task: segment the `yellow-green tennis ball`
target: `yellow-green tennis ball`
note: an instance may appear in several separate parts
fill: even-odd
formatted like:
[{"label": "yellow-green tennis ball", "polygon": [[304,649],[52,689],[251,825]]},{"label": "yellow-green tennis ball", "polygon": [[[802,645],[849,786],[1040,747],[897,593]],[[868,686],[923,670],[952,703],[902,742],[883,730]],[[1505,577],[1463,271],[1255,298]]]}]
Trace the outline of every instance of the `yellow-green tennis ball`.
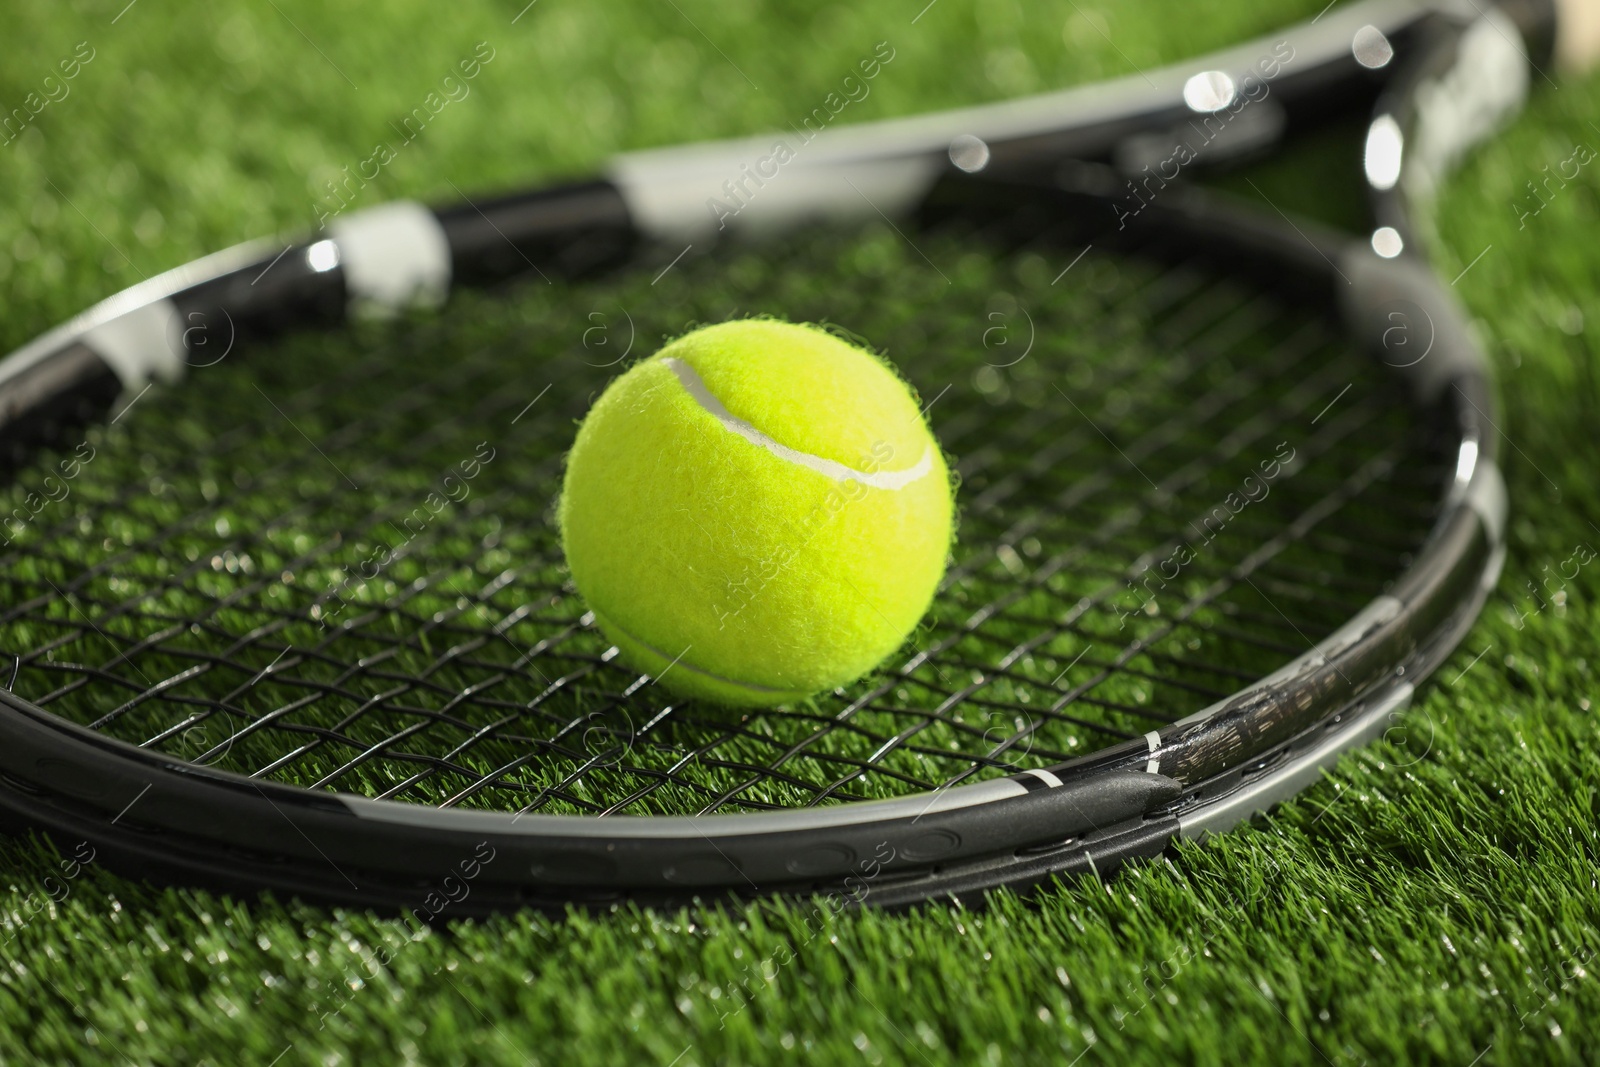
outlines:
[{"label": "yellow-green tennis ball", "polygon": [[747,319],[706,327],[679,338],[614,381],[588,412],[568,459],[558,519],[571,575],[599,624],[627,662],[680,693],[735,705],[770,705],[794,700],[856,680],[901,645],[928,607],[944,570],[952,537],[953,505],[948,468],[911,391],[882,360],[816,327]]}]

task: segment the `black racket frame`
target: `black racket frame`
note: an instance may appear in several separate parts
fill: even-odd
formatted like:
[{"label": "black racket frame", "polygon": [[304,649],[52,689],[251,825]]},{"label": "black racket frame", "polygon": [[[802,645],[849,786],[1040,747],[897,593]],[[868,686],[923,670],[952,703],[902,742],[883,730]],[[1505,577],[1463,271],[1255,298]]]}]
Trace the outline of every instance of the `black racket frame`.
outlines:
[{"label": "black racket frame", "polygon": [[[674,818],[552,816],[445,810],[296,788],[188,763],[96,733],[0,689],[0,824],[15,832],[41,830],[68,846],[87,840],[108,867],[153,879],[432,914],[441,875],[473,868],[469,894],[451,902],[451,916],[528,906],[676,904],[709,896],[823,892],[895,907],[939,896],[973,902],[997,886],[1021,887],[1160,854],[1174,839],[1215,833],[1301,789],[1342,752],[1389,729],[1415,688],[1453,649],[1477,615],[1503,560],[1504,493],[1495,464],[1494,392],[1486,363],[1457,304],[1423,264],[1403,182],[1369,191],[1375,220],[1393,228],[1407,246],[1398,257],[1378,256],[1369,241],[1285,221],[1191,187],[1174,186],[1130,221],[1117,217],[1125,179],[1114,167],[1119,145],[1185,117],[1184,103],[1167,91],[1155,105],[1142,89],[1088,121],[991,139],[988,166],[971,175],[946,162],[910,211],[914,226],[973,225],[1021,239],[1046,230],[1078,243],[1194,262],[1251,277],[1335,322],[1381,360],[1396,307],[1428,324],[1433,344],[1424,362],[1392,371],[1423,417],[1448,428],[1461,461],[1426,544],[1379,602],[1292,665],[1190,720],[1063,765],[928,795],[785,812]],[[343,268],[312,252],[326,237],[289,246],[253,244],[192,264],[114,297],[0,365],[0,449],[10,470],[89,423],[109,417],[137,383],[96,345],[93,327],[166,299],[181,321],[227,319],[239,348],[290,329],[337,329],[357,298]],[[1354,112],[1396,117],[1406,131],[1418,124],[1417,85],[1458,63],[1464,37],[1484,15],[1472,9],[1367,2],[1282,34],[1316,60],[1285,71],[1272,90],[1292,132]],[[454,206],[432,212],[448,247],[450,285],[501,285],[529,270],[580,279],[635,263],[665,239],[639,223],[626,183],[611,177]],[[1351,19],[1378,23],[1396,52],[1390,71],[1370,71],[1350,55]],[[1544,3],[1504,8],[1538,64],[1548,57],[1554,16]],[[1212,64],[1203,58],[1156,78],[1164,88]]]}]

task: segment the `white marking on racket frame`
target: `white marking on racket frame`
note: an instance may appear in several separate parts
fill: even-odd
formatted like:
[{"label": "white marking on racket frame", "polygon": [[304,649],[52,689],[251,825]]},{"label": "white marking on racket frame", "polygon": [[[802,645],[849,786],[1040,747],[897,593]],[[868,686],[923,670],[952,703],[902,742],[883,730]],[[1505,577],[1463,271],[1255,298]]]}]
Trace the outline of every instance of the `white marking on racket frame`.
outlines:
[{"label": "white marking on racket frame", "polygon": [[1042,782],[1051,789],[1058,788],[1063,784],[1059,778],[1048,770],[1038,769],[1031,769],[1024,772]]},{"label": "white marking on racket frame", "polygon": [[856,481],[869,487],[888,490],[899,490],[926,476],[932,469],[932,451],[926,447],[916,466],[900,471],[863,472],[826,458],[795,450],[773,439],[749,423],[733,415],[709,389],[693,368],[681,360],[667,356],[664,362],[674,373],[685,390],[706,412],[716,419],[729,431],[785,461],[799,465],[836,481]]},{"label": "white marking on racket frame", "polygon": [[[0,361],[0,382],[11,380],[44,360],[51,358],[63,346],[82,340],[95,329],[146,306],[167,301],[170,296],[205,281],[213,280],[269,257],[273,242],[261,240],[244,243],[183,265],[146,280],[105,299],[79,315],[35,338]],[[157,371],[169,366],[182,370],[178,364],[165,364],[157,358]],[[146,360],[136,360],[127,367],[133,369]],[[124,369],[112,364],[114,371],[120,375]],[[181,349],[174,352],[181,363]]]},{"label": "white marking on racket frame", "polygon": [[[624,198],[633,223],[644,233],[669,241],[702,241],[728,230],[758,234],[777,232],[818,220],[841,222],[905,214],[932,187],[944,161],[926,158],[883,158],[870,147],[847,153],[826,152],[821,145],[812,150],[798,137],[781,134],[712,146],[658,149],[616,157],[607,173]],[[781,144],[789,150],[791,160],[753,189],[750,168],[772,158],[774,146]],[[731,179],[746,179],[744,198],[726,188]]]},{"label": "white marking on racket frame", "polygon": [[86,331],[81,339],[112,368],[127,390],[138,391],[155,378],[170,382],[177,380],[183,369],[184,342],[177,308],[170,299],[162,299],[136,306]]},{"label": "white marking on racket frame", "polygon": [[1478,461],[1475,465],[1472,478],[1465,495],[1466,504],[1477,512],[1493,542],[1497,545],[1503,542],[1505,524],[1508,507],[1508,496],[1503,477],[1497,466],[1491,462]]},{"label": "white marking on racket frame", "polygon": [[[1158,751],[1160,744],[1159,731],[1151,730],[1144,736],[1149,747],[1149,751],[1152,756]],[[1160,761],[1158,757],[1148,760],[1145,769],[1147,773],[1154,774],[1160,773]]]},{"label": "white marking on racket frame", "polygon": [[1492,591],[1499,580],[1507,555],[1507,546],[1502,542],[1496,544],[1492,550],[1483,575],[1480,581],[1480,588],[1486,593]]},{"label": "white marking on racket frame", "polygon": [[412,305],[437,306],[447,297],[451,279],[451,254],[443,227],[431,210],[416,201],[397,201],[356,212],[329,223],[329,232],[338,249],[338,265],[342,267],[351,302],[358,310],[384,315]]}]

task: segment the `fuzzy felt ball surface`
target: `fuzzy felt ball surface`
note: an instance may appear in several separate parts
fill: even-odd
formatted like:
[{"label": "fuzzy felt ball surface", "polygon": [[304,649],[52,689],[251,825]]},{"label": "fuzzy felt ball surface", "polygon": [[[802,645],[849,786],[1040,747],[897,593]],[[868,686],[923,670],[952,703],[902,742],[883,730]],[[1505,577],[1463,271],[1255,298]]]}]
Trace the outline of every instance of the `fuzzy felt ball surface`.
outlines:
[{"label": "fuzzy felt ball surface", "polygon": [[707,326],[679,338],[611,383],[583,421],[568,459],[559,511],[563,547],[575,582],[601,627],[629,663],[680,694],[736,705],[778,705],[848,683],[870,670],[901,645],[928,607],[945,568],[953,532],[953,497],[949,470],[911,389],[880,358],[817,327],[756,318]]}]

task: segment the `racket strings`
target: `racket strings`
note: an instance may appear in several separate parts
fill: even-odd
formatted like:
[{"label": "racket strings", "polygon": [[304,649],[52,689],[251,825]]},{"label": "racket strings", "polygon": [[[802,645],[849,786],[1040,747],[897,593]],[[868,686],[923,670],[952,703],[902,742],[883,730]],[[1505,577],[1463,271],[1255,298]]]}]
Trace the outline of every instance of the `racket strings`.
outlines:
[{"label": "racket strings", "polygon": [[[1120,651],[1112,662],[1101,666],[1092,676],[1058,698],[1054,705],[1041,710],[1023,709],[1016,732],[990,752],[986,763],[1022,769],[1013,762],[1002,760],[1002,755],[1022,742],[1030,742],[1034,734],[1052,717],[1063,718],[1062,709],[1070,705],[1093,707],[1125,717],[1140,718],[1164,724],[1183,716],[1159,701],[1152,709],[1087,695],[1114,673],[1151,680],[1159,688],[1172,688],[1178,680],[1127,669],[1127,663],[1145,656],[1146,647],[1174,634],[1186,625],[1190,619],[1242,581],[1249,584],[1305,642],[1299,651],[1307,651],[1313,642],[1254,580],[1262,565],[1295,541],[1293,534],[1276,537],[1247,560],[1172,612],[1172,619],[1154,631],[1141,634]],[[1200,687],[1176,685],[1193,693],[1205,693]],[[976,765],[955,780],[969,777],[980,768]],[[1046,755],[1043,750],[1035,753],[1030,743],[1024,750],[1031,754]],[[1125,732],[1120,739],[1127,740],[1138,735]],[[975,669],[975,683],[981,684],[981,673]],[[1064,753],[1051,753],[1058,759],[1066,758]],[[1368,479],[1357,477],[1358,484]]]},{"label": "racket strings", "polygon": [[[314,495],[287,512],[243,530],[209,557],[210,566],[226,565],[229,569],[248,557],[250,546],[266,539],[289,521],[315,511],[340,493],[336,486],[328,495]],[[72,594],[97,577],[142,555],[158,555],[156,546],[182,532],[182,528],[215,513],[216,506],[193,511],[180,523],[157,530],[151,541],[134,545],[80,572],[73,580],[51,585],[53,591]],[[267,576],[250,583],[239,584],[228,597],[214,601],[208,610],[185,620],[190,626],[208,627],[218,636],[235,641],[236,635],[209,622],[210,615],[259,593],[273,577]],[[263,433],[259,420],[227,429],[205,448],[208,456],[222,462]],[[489,402],[443,421],[411,441],[415,451],[434,438],[443,439],[447,428],[481,421],[483,412],[504,406],[509,402],[494,390],[486,390]],[[399,395],[383,409],[391,416],[415,407],[429,399],[428,383],[422,383]],[[311,551],[288,561],[290,569],[305,569],[339,546],[343,538],[335,534]],[[107,515],[117,516],[119,506],[126,507],[126,494],[121,494],[85,513],[72,525],[96,524]],[[265,482],[292,469],[297,459],[291,455],[265,470],[253,473],[237,487],[247,493],[254,482]],[[240,641],[242,646],[305,618],[299,609],[278,610],[279,619],[266,630],[256,630]],[[182,587],[209,564],[203,558],[164,580],[154,593]],[[385,366],[386,352],[375,354],[349,374],[347,385],[369,378]],[[473,370],[480,381],[494,370],[493,362],[467,358],[459,370],[463,380],[470,381]],[[98,621],[105,622],[142,602],[136,598],[121,602],[97,601],[101,609]],[[299,404],[274,405],[270,415],[292,421],[296,409],[309,410],[305,398],[315,394],[314,388],[303,391]],[[233,665],[236,649],[224,648],[220,653],[188,652],[212,663]],[[61,641],[41,644],[25,658],[36,658],[79,636],[69,632]],[[356,436],[374,420],[357,419],[340,430],[337,436]],[[38,606],[38,600],[21,604],[10,613],[10,619]],[[337,447],[331,437],[317,446],[326,450]],[[35,559],[51,555],[46,547],[32,553]],[[146,644],[170,635],[170,631],[154,635]],[[402,346],[400,356],[415,355]],[[381,521],[389,517],[378,511],[374,516]],[[65,562],[67,557],[56,553],[54,559]],[[50,535],[67,531],[51,530]],[[393,607],[403,610],[398,601]]]},{"label": "racket strings", "polygon": [[[268,418],[289,421],[315,411],[315,399],[330,389],[350,388],[377,375],[395,355],[403,359],[421,354],[402,341],[396,353],[375,352],[330,382],[303,388],[295,397],[276,400],[256,388],[265,405],[213,436],[190,444],[202,449],[214,468],[245,451],[263,435]],[[130,512],[136,499],[158,490],[141,479],[121,482],[112,492],[64,522],[42,529],[40,541],[74,537],[100,525],[97,519]],[[85,584],[150,549],[150,543],[142,543],[98,561],[94,566],[80,567],[61,592],[74,593]],[[166,527],[155,531],[155,540],[173,537],[218,511],[223,500],[212,487],[205,506],[191,510]],[[248,491],[254,482],[268,483],[289,471],[302,460],[289,454],[270,467],[242,472],[245,477],[234,479],[234,489]],[[240,554],[240,550],[270,534],[288,515],[240,530],[233,540],[218,547],[220,552]],[[421,383],[398,395],[386,407],[389,418],[429,401],[429,390]],[[357,437],[378,418],[374,416],[349,422],[317,447],[337,449],[340,439]],[[477,359],[465,358],[459,372],[465,377],[475,371],[480,378],[494,369],[479,353]],[[438,423],[428,432],[442,435],[450,426],[470,419],[477,412],[466,412]],[[295,511],[302,514],[330,502],[326,495],[304,499]],[[111,447],[127,447],[126,440],[108,433],[103,436]],[[0,616],[7,621],[31,607],[21,604]],[[47,550],[34,548],[33,556],[45,555]]]},{"label": "racket strings", "polygon": [[[652,289],[653,272],[554,294],[521,291],[456,305],[440,320],[291,341],[208,382],[204,399],[177,391],[114,430],[49,529],[62,535],[17,543],[0,646],[22,658],[17,691],[74,720],[181,757],[276,780],[417,802],[518,810],[650,813],[772,808],[911,792],[1068,758],[1201,707],[1289,659],[1371,597],[1425,533],[1441,480],[1410,438],[1409,417],[1359,355],[1271,295],[1199,271],[1092,253],[1056,287],[1050,249],[989,253],[960,236],[916,235],[921,248],[952,269],[948,288],[889,232],[810,238],[787,249],[788,272],[771,271],[767,256],[684,264]],[[565,584],[548,512],[573,420],[612,373],[580,340],[598,307],[632,313],[637,357],[690,322],[779,307],[792,317],[842,322],[886,349],[922,390],[943,444],[962,460],[964,524],[955,564],[909,660],[838,695],[791,711],[746,715],[674,702],[620,665]],[[1295,441],[1299,466],[1238,512],[1147,613],[1128,584],[1270,455],[1281,428],[1308,417],[1347,382],[1351,395]],[[1297,536],[1241,584],[1230,571],[1373,458],[1397,448],[1409,459]],[[411,538],[395,525],[483,437],[497,450],[463,500]],[[989,307],[1027,307],[1039,326],[1035,348],[1013,367],[982,346]],[[341,572],[383,541],[400,545],[376,577],[341,587]],[[1219,581],[1225,587],[1174,626],[1171,612]],[[334,367],[339,387],[305,384]],[[1056,384],[1083,410],[1063,411]]]}]

